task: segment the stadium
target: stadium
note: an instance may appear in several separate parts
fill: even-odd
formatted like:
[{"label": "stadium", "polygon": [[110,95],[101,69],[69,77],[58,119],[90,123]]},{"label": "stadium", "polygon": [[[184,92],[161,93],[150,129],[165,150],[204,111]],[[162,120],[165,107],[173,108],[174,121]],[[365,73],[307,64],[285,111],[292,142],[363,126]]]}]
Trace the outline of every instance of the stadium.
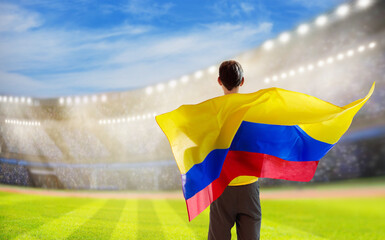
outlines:
[{"label": "stadium", "polygon": [[[0,95],[0,239],[204,239],[207,235],[208,218],[207,211],[189,224],[182,195],[180,174],[167,139],[155,121],[155,116],[172,110],[184,104],[195,104],[223,94],[216,81],[220,62],[156,85],[129,91],[53,98],[40,98]],[[308,183],[261,178],[262,193],[266,188],[265,202],[262,194],[262,203],[268,217],[262,223],[262,239],[380,239],[385,233],[385,194],[384,190],[385,160],[385,1],[360,1],[349,2],[293,29],[289,29],[253,49],[241,53],[233,58],[241,63],[244,69],[246,83],[241,91],[247,93],[270,87],[277,87],[308,94],[339,106],[345,105],[365,96],[374,80],[376,88],[370,100],[357,114],[348,131],[331,151],[320,161],[313,179]],[[311,187],[318,189],[317,198],[311,196]],[[329,199],[327,195],[332,191],[340,193]],[[281,216],[279,210],[294,216]],[[274,232],[275,228],[283,228],[282,232]],[[299,225],[290,222],[299,219]],[[362,186],[358,191],[356,185]]]}]

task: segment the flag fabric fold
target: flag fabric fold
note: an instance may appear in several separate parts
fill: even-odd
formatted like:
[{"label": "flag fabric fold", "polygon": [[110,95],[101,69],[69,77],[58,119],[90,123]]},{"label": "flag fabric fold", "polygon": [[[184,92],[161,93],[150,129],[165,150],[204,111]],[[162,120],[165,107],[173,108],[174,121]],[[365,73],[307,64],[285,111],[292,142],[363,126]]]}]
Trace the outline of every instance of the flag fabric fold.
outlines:
[{"label": "flag fabric fold", "polygon": [[198,215],[220,196],[229,183],[238,176],[250,176],[290,180],[295,181],[310,181],[314,175],[319,161],[338,141],[349,127],[354,116],[372,95],[375,84],[374,82],[367,96],[342,107],[337,106],[307,94],[276,88],[263,89],[253,93],[245,94],[235,93],[213,98],[194,105],[183,105],[173,111],[156,116],[156,121],[165,134],[170,144],[175,159],[181,174],[183,191],[190,221]]}]

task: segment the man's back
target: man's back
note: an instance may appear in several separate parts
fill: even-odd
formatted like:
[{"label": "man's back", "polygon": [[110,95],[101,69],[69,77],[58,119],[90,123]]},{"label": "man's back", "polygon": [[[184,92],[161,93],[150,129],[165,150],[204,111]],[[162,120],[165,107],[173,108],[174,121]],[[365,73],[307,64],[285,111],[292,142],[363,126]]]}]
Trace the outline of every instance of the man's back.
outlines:
[{"label": "man's back", "polygon": [[[258,178],[253,176],[239,176],[231,181],[229,185],[218,199],[211,203],[210,208],[210,221],[208,237],[209,240],[219,239],[224,240],[231,239],[231,229],[236,223],[238,240],[246,239],[250,240],[259,239],[261,223],[261,209],[259,195],[259,185]],[[223,89],[225,95],[228,94],[238,93],[239,87],[243,85],[244,81],[242,66],[237,61],[225,61],[220,65],[219,72],[218,83]]]}]

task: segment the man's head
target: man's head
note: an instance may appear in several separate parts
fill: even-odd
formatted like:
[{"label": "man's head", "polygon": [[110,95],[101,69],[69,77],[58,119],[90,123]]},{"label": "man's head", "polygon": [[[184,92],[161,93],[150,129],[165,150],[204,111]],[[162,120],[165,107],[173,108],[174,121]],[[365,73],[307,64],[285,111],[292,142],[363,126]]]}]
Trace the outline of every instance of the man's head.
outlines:
[{"label": "man's head", "polygon": [[222,87],[224,91],[225,94],[233,93],[237,93],[239,90],[239,86],[242,86],[244,82],[243,71],[241,65],[237,62],[233,60],[228,60],[230,61],[223,61],[219,68],[219,73],[218,82]]}]

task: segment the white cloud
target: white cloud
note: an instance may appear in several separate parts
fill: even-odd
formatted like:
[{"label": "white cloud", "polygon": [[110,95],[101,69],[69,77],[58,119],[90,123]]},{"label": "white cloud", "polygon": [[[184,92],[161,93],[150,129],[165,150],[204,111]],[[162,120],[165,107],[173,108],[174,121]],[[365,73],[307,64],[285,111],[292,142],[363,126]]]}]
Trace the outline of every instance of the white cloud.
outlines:
[{"label": "white cloud", "polygon": [[156,17],[162,16],[168,13],[170,9],[175,5],[170,2],[162,3],[158,3],[157,1],[149,0],[128,0],[128,1],[121,5],[104,5],[105,11],[105,12],[109,12],[120,11],[130,14],[135,15],[136,18],[148,19],[152,19]]},{"label": "white cloud", "polygon": [[[1,79],[0,92],[24,95],[28,93],[43,97],[55,97],[63,95],[80,94],[113,90],[137,88],[167,80],[204,68],[240,53],[261,41],[270,33],[273,24],[266,22],[258,24],[215,23],[197,26],[176,33],[162,32],[151,26],[139,26],[126,24],[110,29],[102,29],[90,31],[81,30],[45,29],[40,28],[33,31],[27,31],[16,33],[8,33],[0,35],[0,75]],[[29,15],[34,12],[24,12]]]},{"label": "white cloud", "polygon": [[242,10],[246,13],[249,13],[253,11],[254,10],[254,6],[252,4],[244,2],[243,2],[239,4],[241,5],[240,6]]},{"label": "white cloud", "polygon": [[21,95],[31,96],[32,93],[32,95],[37,94],[48,87],[45,84],[35,80],[29,77],[14,73],[9,73],[2,71],[0,71],[0,94]]},{"label": "white cloud", "polygon": [[39,27],[42,23],[41,19],[38,14],[22,9],[15,5],[3,3],[0,3],[0,32],[22,32],[32,28]]},{"label": "white cloud", "polygon": [[[98,69],[82,72],[73,72],[62,74],[52,74],[47,77],[53,80],[49,83],[52,87],[59,86],[64,96],[73,89],[91,89],[96,91],[137,88],[167,80],[207,67],[224,59],[234,56],[249,46],[248,41],[258,39],[262,39],[264,35],[269,33],[272,25],[269,23],[263,23],[257,26],[236,24],[221,24],[217,23],[204,26],[204,30],[192,30],[188,33],[182,33],[171,36],[159,35],[161,36],[148,37],[138,42],[121,42],[115,47],[121,52],[112,55],[109,59],[105,59],[102,65],[109,66],[119,66],[115,67]],[[42,94],[46,95],[51,93],[44,92]]]},{"label": "white cloud", "polygon": [[259,3],[250,3],[248,0],[244,1],[239,1],[223,0],[219,0],[214,3],[212,7],[215,13],[223,16],[240,17],[244,17],[244,15],[249,15],[255,10],[255,6],[259,6],[261,4]]},{"label": "white cloud", "polygon": [[345,2],[345,0],[310,0],[312,1],[306,0],[289,0],[291,1],[287,1],[286,3],[294,5],[300,5],[306,8],[323,8],[328,7],[333,5],[337,5],[343,2]]}]

